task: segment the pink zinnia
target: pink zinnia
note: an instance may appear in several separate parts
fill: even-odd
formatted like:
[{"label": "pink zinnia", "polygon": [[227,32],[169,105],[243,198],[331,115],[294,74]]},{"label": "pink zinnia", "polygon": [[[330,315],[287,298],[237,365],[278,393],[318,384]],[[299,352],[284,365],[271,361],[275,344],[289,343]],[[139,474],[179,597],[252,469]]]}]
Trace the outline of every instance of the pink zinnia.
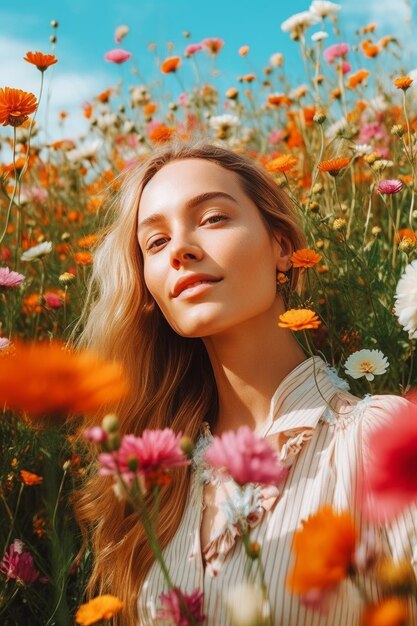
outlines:
[{"label": "pink zinnia", "polygon": [[409,398],[415,402],[407,402],[405,398],[398,398],[398,408],[384,424],[370,434],[368,445],[372,456],[365,466],[364,479],[364,510],[370,520],[392,519],[406,507],[417,500],[417,407],[415,403],[417,395],[415,391]]},{"label": "pink zinnia", "polygon": [[129,484],[137,476],[147,479],[151,475],[158,472],[166,472],[176,467],[187,465],[189,461],[180,448],[181,432],[177,436],[169,427],[162,430],[144,430],[142,437],[137,437],[131,434],[125,435],[118,450],[112,453],[103,453],[98,456],[101,467],[99,473],[103,475],[116,475],[118,470],[124,478]]},{"label": "pink zinnia", "polygon": [[338,43],[328,47],[323,51],[323,55],[325,60],[328,64],[332,64],[336,59],[341,58],[345,58],[348,53],[350,49],[349,44],[345,43]]},{"label": "pink zinnia", "polygon": [[383,194],[389,194],[389,195],[397,193],[403,188],[403,182],[397,179],[387,179],[380,181],[376,190]]},{"label": "pink zinnia", "polygon": [[185,48],[184,52],[184,56],[188,58],[192,56],[203,49],[203,47],[201,43],[198,43],[194,44],[190,44]]},{"label": "pink zinnia", "polygon": [[133,54],[121,48],[117,48],[109,51],[105,53],[104,58],[106,61],[118,64],[124,63],[126,61],[131,58],[132,55]]},{"label": "pink zinnia", "polygon": [[247,483],[278,484],[285,478],[288,470],[280,462],[277,455],[271,446],[263,439],[257,437],[248,426],[242,426],[236,431],[229,431],[224,433],[219,437],[215,437],[205,453],[205,461],[211,466],[219,470],[221,474],[230,475],[238,484],[243,485]]},{"label": "pink zinnia", "polygon": [[162,608],[158,611],[157,618],[162,620],[166,620],[175,624],[175,626],[189,626],[193,623],[199,626],[203,626],[205,619],[203,612],[203,594],[199,589],[195,589],[190,595],[185,594],[178,588],[174,587],[167,594],[161,593],[160,597],[162,604]]},{"label": "pink zinnia", "polygon": [[21,274],[11,270],[7,267],[2,267],[0,270],[0,287],[8,287],[13,288],[17,287],[25,280],[25,276]]},{"label": "pink zinnia", "polygon": [[8,551],[4,554],[0,564],[0,572],[4,574],[7,580],[13,579],[22,584],[29,585],[36,581],[39,576],[39,572],[35,569],[32,555],[28,552],[24,550],[24,543],[16,538],[10,546]]}]

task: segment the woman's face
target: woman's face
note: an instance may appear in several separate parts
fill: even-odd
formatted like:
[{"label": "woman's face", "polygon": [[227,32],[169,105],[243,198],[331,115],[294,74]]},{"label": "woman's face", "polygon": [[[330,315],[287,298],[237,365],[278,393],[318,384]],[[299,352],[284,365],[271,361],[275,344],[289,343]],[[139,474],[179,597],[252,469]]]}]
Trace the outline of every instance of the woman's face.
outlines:
[{"label": "woman's face", "polygon": [[188,337],[207,337],[227,331],[250,320],[254,320],[276,306],[276,270],[287,271],[290,252],[287,240],[272,237],[265,225],[256,206],[242,190],[237,175],[211,162],[201,159],[184,159],[167,164],[152,178],[143,191],[139,207],[138,241],[144,257],[144,274],[146,285],[168,322],[178,334]]}]

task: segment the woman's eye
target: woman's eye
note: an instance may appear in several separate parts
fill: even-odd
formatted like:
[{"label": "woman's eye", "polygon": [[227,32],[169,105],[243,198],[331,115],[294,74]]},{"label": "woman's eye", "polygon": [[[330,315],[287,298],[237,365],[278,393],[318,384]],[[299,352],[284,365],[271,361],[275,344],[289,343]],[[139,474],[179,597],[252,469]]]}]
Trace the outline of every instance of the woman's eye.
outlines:
[{"label": "woman's eye", "polygon": [[151,252],[156,250],[160,247],[166,242],[166,238],[158,238],[157,240],[151,241],[146,250]]},{"label": "woman's eye", "polygon": [[210,224],[219,222],[227,219],[224,215],[218,214],[214,214],[216,215],[212,215],[206,218],[203,223],[210,223]]}]

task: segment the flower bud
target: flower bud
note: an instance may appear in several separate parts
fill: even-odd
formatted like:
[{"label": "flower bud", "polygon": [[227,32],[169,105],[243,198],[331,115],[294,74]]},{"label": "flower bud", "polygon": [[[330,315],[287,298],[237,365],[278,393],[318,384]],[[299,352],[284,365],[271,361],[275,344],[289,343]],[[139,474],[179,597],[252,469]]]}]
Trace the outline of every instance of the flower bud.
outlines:
[{"label": "flower bud", "polygon": [[64,472],[66,472],[70,469],[71,465],[71,461],[69,460],[68,460],[64,462],[62,468]]},{"label": "flower bud", "polygon": [[400,241],[399,245],[399,249],[403,252],[407,254],[408,254],[414,250],[416,246],[415,242],[412,238],[405,237]]},{"label": "flower bud", "polygon": [[65,272],[59,276],[59,280],[61,283],[65,285],[70,283],[71,282],[75,279],[75,275],[69,272]]},{"label": "flower bud", "polygon": [[58,28],[59,24],[57,20],[51,20],[50,24],[52,28]]},{"label": "flower bud", "polygon": [[406,559],[399,562],[394,562],[389,558],[385,558],[379,565],[377,569],[377,578],[383,590],[393,595],[400,594],[411,594],[416,592],[416,580],[412,566]]},{"label": "flower bud", "polygon": [[103,418],[101,426],[108,433],[117,433],[119,429],[119,422],[118,417],[114,414],[108,414]]},{"label": "flower bud", "polygon": [[65,242],[69,241],[71,237],[70,233],[66,232],[64,232],[61,236],[61,241]]},{"label": "flower bud", "polygon": [[340,231],[340,230],[344,230],[346,227],[346,220],[342,218],[336,218],[333,223],[333,230]]},{"label": "flower bud", "polygon": [[139,460],[135,457],[129,457],[127,461],[127,466],[130,471],[135,472],[138,470],[139,466]]},{"label": "flower bud", "polygon": [[397,135],[395,136],[401,137],[404,135],[405,131],[402,125],[397,124],[392,126],[391,131],[390,131],[392,135]]},{"label": "flower bud", "polygon": [[182,451],[187,458],[191,458],[194,448],[194,444],[193,440],[189,437],[187,436],[183,436],[179,442],[179,446]]},{"label": "flower bud", "polygon": [[248,556],[254,560],[256,560],[260,555],[261,547],[259,543],[255,541],[256,542],[252,542],[249,546],[248,552]]},{"label": "flower bud", "polygon": [[313,121],[318,124],[320,125],[324,123],[326,120],[327,119],[325,113],[321,111],[318,111],[313,117]]},{"label": "flower bud", "polygon": [[373,236],[377,236],[382,232],[382,228],[379,226],[374,226],[371,231],[371,232]]},{"label": "flower bud", "polygon": [[106,441],[104,441],[102,445],[104,450],[111,452],[115,451],[119,449],[121,444],[120,437],[118,433],[108,433],[108,436]]}]

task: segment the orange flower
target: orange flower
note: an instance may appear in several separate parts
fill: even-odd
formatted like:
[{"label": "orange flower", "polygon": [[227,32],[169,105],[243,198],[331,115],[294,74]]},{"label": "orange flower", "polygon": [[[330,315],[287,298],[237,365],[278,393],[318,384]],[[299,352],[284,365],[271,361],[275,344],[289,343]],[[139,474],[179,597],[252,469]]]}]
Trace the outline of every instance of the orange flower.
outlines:
[{"label": "orange flower", "polygon": [[104,361],[91,351],[74,352],[67,350],[59,343],[16,343],[14,352],[0,360],[0,403],[5,405],[10,409],[26,412],[31,416],[64,416],[70,413],[80,413],[94,411],[105,405],[115,403],[127,393],[127,384],[120,365],[116,363]]},{"label": "orange flower", "polygon": [[109,88],[106,90],[97,95],[97,100],[102,103],[104,104],[108,102],[114,90],[113,88]]},{"label": "orange flower", "polygon": [[321,255],[314,250],[306,248],[297,250],[292,254],[291,259],[294,268],[309,268],[313,267],[322,259],[322,255]]},{"label": "orange flower", "polygon": [[36,293],[32,293],[25,297],[23,301],[22,311],[24,314],[31,315],[42,311],[42,307],[40,303],[40,294]]},{"label": "orange flower", "polygon": [[388,35],[383,37],[379,40],[379,45],[382,49],[383,48],[387,47],[390,42],[397,41],[392,35]]},{"label": "orange flower", "polygon": [[27,486],[31,486],[41,484],[43,481],[43,477],[40,476],[36,474],[26,470],[21,470],[20,473],[21,478],[23,483]]},{"label": "orange flower", "polygon": [[76,624],[80,624],[82,626],[89,626],[98,622],[101,621],[110,619],[121,610],[123,606],[123,602],[116,597],[108,594],[106,595],[99,596],[85,604],[81,605],[77,611],[75,618]]},{"label": "orange flower", "polygon": [[178,56],[170,56],[172,57],[167,57],[161,64],[160,68],[162,73],[166,74],[176,72],[179,67],[181,63],[181,58]]},{"label": "orange flower", "polygon": [[93,107],[91,103],[87,102],[86,101],[83,105],[83,114],[86,119],[91,119],[93,112]]},{"label": "orange flower", "polygon": [[342,157],[334,159],[328,160],[323,161],[318,164],[318,169],[323,172],[327,172],[333,176],[337,176],[341,170],[345,168],[349,165],[350,161],[350,157]]},{"label": "orange flower", "polygon": [[165,124],[161,123],[149,132],[149,139],[156,143],[164,143],[170,141],[170,140],[175,132],[175,129],[169,127]]},{"label": "orange flower", "polygon": [[291,102],[291,100],[285,94],[279,93],[273,93],[268,96],[268,103],[274,106],[290,106]]},{"label": "orange flower", "polygon": [[295,331],[310,329],[315,329],[319,327],[321,323],[316,313],[309,309],[291,309],[279,316],[278,326]]},{"label": "orange flower", "polygon": [[407,626],[409,617],[407,604],[403,599],[392,597],[385,599],[379,604],[366,607],[362,615],[362,626]]},{"label": "orange flower", "polygon": [[380,50],[379,46],[373,43],[369,40],[364,40],[366,41],[361,42],[360,47],[364,55],[368,58],[373,58],[377,56],[379,54]]},{"label": "orange flower", "polygon": [[82,248],[90,248],[94,246],[98,242],[99,236],[100,235],[92,233],[81,238],[77,240],[77,245]]},{"label": "orange flower", "polygon": [[269,161],[266,165],[266,169],[270,172],[273,173],[285,173],[292,169],[297,164],[297,160],[294,156],[290,155],[281,155]]},{"label": "orange flower", "polygon": [[74,259],[77,265],[85,266],[93,263],[93,255],[89,252],[80,251],[74,253]]},{"label": "orange flower", "polygon": [[156,102],[150,102],[145,105],[143,110],[145,115],[150,116],[154,114],[157,111],[158,105]]},{"label": "orange flower", "polygon": [[396,231],[398,232],[394,234],[394,240],[396,243],[400,243],[403,239],[410,239],[415,242],[417,242],[417,240],[416,233],[412,230],[408,228],[403,228]]},{"label": "orange flower", "polygon": [[363,34],[374,32],[376,28],[376,24],[375,23],[371,23],[363,27],[362,28],[361,30]]},{"label": "orange flower", "polygon": [[240,47],[238,52],[240,56],[246,56],[248,53],[250,49],[248,45],[244,45]]},{"label": "orange flower", "polygon": [[58,59],[52,54],[44,54],[40,52],[27,52],[24,60],[29,63],[34,64],[42,73],[50,66],[58,62]]},{"label": "orange flower", "polygon": [[413,79],[407,76],[398,76],[393,82],[394,86],[399,89],[401,89],[404,91],[408,90],[408,89],[411,85],[413,83]]},{"label": "orange flower", "polygon": [[348,512],[336,513],[331,506],[324,506],[318,512],[302,522],[302,527],[294,534],[293,547],[295,559],[294,569],[290,572],[287,582],[290,589],[297,594],[304,594],[312,590],[326,591],[330,590],[347,576],[353,561],[357,534],[352,518]]},{"label": "orange flower", "polygon": [[29,115],[35,111],[38,105],[35,95],[25,91],[8,87],[0,88],[0,122],[3,126],[10,125],[14,127],[20,126],[27,120]]},{"label": "orange flower", "polygon": [[363,82],[368,77],[370,73],[368,70],[364,69],[360,69],[355,73],[349,76],[347,83],[347,86],[350,90],[354,88]]}]

